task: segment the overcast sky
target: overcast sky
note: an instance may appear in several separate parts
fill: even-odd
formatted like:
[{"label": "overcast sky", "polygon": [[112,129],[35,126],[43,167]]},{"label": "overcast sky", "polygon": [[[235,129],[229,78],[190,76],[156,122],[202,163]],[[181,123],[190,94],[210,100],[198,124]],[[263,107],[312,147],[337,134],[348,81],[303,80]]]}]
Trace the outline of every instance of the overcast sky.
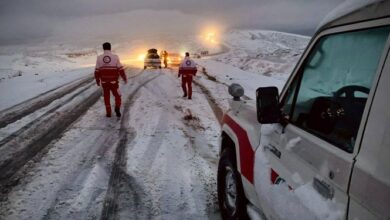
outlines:
[{"label": "overcast sky", "polygon": [[325,15],[343,1],[339,0],[1,0],[0,5],[0,45],[39,42],[48,39],[57,39],[73,41],[83,38],[94,38],[116,36],[140,36],[166,32],[173,32],[196,33],[201,26],[212,24],[228,29],[235,28],[249,28],[277,30],[309,35],[313,33],[315,29]]}]

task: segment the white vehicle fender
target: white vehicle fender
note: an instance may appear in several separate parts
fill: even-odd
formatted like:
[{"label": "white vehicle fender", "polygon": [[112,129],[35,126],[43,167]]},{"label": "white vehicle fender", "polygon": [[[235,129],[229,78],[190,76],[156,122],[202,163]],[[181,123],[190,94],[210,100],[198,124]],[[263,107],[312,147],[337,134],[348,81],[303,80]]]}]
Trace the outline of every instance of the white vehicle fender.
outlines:
[{"label": "white vehicle fender", "polygon": [[[238,139],[236,135],[233,131],[228,125],[224,124],[223,124],[222,128],[222,132],[224,132],[233,142],[235,146],[237,170],[241,173],[240,159],[239,154],[239,144]],[[221,138],[220,151],[220,155],[222,152],[222,140]]]}]

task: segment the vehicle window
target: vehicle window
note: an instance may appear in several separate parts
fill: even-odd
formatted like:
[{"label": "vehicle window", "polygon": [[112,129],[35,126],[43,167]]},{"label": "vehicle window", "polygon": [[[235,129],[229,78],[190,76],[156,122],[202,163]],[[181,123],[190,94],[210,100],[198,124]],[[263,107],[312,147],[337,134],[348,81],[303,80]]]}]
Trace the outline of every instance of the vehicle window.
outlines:
[{"label": "vehicle window", "polygon": [[[326,36],[320,39],[309,56],[304,67],[292,84],[292,87],[288,91],[283,111],[290,115],[292,123],[318,136],[348,152],[352,152],[358,130],[365,105],[382,54],[387,40],[390,28],[387,27],[337,34]],[[294,95],[296,101],[292,105]]]}]

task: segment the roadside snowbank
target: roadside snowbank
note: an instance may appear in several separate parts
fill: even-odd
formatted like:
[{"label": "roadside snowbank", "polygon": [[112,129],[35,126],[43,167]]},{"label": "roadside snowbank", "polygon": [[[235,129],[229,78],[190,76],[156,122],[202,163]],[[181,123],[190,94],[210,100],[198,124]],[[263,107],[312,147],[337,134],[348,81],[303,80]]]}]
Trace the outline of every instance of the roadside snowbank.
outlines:
[{"label": "roadside snowbank", "polygon": [[285,80],[279,79],[274,77],[266,76],[259,74],[248,72],[217,61],[207,59],[203,60],[201,59],[196,61],[198,64],[206,68],[206,70],[210,75],[215,77],[217,81],[221,82],[227,85],[234,83],[238,83],[243,87],[245,91],[245,95],[251,98],[251,99],[255,99],[256,95],[256,90],[258,87],[273,86],[277,86],[280,92],[285,83]]}]

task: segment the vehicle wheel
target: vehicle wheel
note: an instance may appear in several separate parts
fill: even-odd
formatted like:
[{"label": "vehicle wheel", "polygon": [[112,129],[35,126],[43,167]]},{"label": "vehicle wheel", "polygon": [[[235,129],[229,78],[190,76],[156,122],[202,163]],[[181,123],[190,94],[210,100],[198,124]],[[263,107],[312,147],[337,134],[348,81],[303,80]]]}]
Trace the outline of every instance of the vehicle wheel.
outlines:
[{"label": "vehicle wheel", "polygon": [[145,69],[148,67],[144,66],[144,70]]},{"label": "vehicle wheel", "polygon": [[247,215],[246,208],[247,201],[244,193],[241,178],[239,173],[236,167],[236,162],[234,149],[230,148],[226,148],[222,153],[219,161],[218,170],[218,177],[217,181],[218,187],[218,197],[219,205],[221,212],[222,218],[231,220],[236,219],[249,219]]}]

